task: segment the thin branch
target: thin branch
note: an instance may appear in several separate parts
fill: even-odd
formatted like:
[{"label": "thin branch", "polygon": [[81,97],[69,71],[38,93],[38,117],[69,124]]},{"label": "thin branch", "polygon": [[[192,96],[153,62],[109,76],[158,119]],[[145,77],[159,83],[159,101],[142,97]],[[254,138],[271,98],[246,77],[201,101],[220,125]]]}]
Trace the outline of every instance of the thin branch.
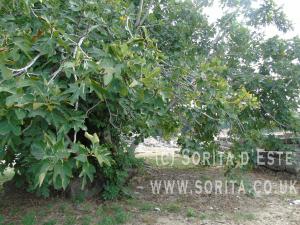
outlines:
[{"label": "thin branch", "polygon": [[89,59],[90,57],[82,50],[81,46],[86,38],[87,38],[88,34],[95,29],[99,27],[99,25],[95,25],[95,26],[90,27],[86,33],[81,37],[78,43],[77,43],[73,53],[73,57],[74,59],[76,58],[76,54],[77,54],[79,48]]},{"label": "thin branch", "polygon": [[[89,58],[90,58],[83,50],[81,47],[81,46],[89,33],[93,30],[97,28],[99,26],[98,25],[91,27],[85,34],[85,35],[80,38],[78,42],[79,43],[77,43],[71,39],[70,38],[68,39],[76,45],[76,46],[73,53],[73,59],[77,58],[76,57],[76,53],[77,55],[78,50],[81,50],[86,57]],[[63,68],[63,63],[51,76],[51,78],[48,83],[48,85],[55,79],[62,70]],[[74,71],[74,68],[73,69]]]},{"label": "thin branch", "polygon": [[39,17],[30,6],[30,9],[33,14],[36,18],[40,18]]},{"label": "thin branch", "polygon": [[13,73],[14,76],[19,76],[26,72],[27,72],[27,70],[35,64],[35,63],[42,55],[40,52],[35,58],[24,67],[19,69],[15,69],[9,68]]},{"label": "thin branch", "polygon": [[81,48],[81,46],[83,42],[86,38],[88,36],[84,35],[85,36],[81,37],[74,50],[73,55],[74,60],[76,57],[77,51],[78,53],[78,48]]},{"label": "thin branch", "polygon": [[25,129],[21,131],[21,134],[24,134],[27,130],[31,128],[32,124],[32,120],[31,120],[29,125],[25,128],[23,128]]},{"label": "thin branch", "polygon": [[264,115],[270,118],[280,126],[286,128],[290,126],[287,125],[282,123],[275,118],[275,116],[274,116],[266,110],[263,106],[262,104],[261,107],[265,112],[265,114]]},{"label": "thin branch", "polygon": [[[77,131],[74,132],[74,137],[73,142],[76,143],[77,139]],[[79,104],[78,99],[75,104],[75,111],[78,111],[78,108]],[[75,72],[75,68],[73,67],[75,81],[76,83],[77,81],[78,80],[76,75]]]},{"label": "thin branch", "polygon": [[[89,28],[85,35],[80,38],[79,41],[76,46],[73,53],[73,59],[76,59],[76,56],[79,48],[82,52],[84,51],[81,48],[81,44],[82,46],[83,42],[91,31],[99,27],[98,25],[94,26],[91,26],[93,27]],[[75,104],[75,111],[78,111],[79,103],[78,99]],[[73,142],[76,143],[77,139],[77,131],[74,132],[74,137]],[[76,83],[78,79],[76,74],[75,73],[75,67],[73,67],[74,76],[75,80]]]},{"label": "thin branch", "polygon": [[154,0],[151,0],[150,4],[149,5],[148,9],[142,19],[139,24],[139,26],[142,26],[145,21],[147,18],[150,12],[152,6],[154,2]]},{"label": "thin branch", "polygon": [[214,118],[204,112],[199,112],[202,114],[212,120],[220,121],[219,120],[221,119]]},{"label": "thin branch", "polygon": [[105,103],[106,103],[109,114],[109,121],[112,126],[116,129],[120,129],[113,123],[112,118],[112,114],[109,107],[106,99],[105,98]]},{"label": "thin branch", "polygon": [[135,25],[137,28],[140,24],[141,17],[143,8],[143,0],[140,0],[139,7],[139,11],[138,12],[136,21]]},{"label": "thin branch", "polygon": [[72,142],[72,141],[68,135],[65,135],[65,137],[71,144]]},{"label": "thin branch", "polygon": [[97,102],[97,103],[86,111],[86,117],[88,117],[88,116],[91,112],[93,110],[102,102],[100,101]]},{"label": "thin branch", "polygon": [[176,97],[168,104],[167,108],[167,112],[168,111],[173,108],[173,105],[174,107],[177,102],[177,98]]},{"label": "thin branch", "polygon": [[51,75],[51,79],[48,81],[47,85],[49,85],[57,76],[62,70],[63,68],[63,64],[59,66],[61,67],[57,68],[59,69],[57,70]]},{"label": "thin branch", "polygon": [[126,24],[125,28],[129,33],[132,39],[133,35],[129,27],[129,18],[128,16],[126,20]]}]

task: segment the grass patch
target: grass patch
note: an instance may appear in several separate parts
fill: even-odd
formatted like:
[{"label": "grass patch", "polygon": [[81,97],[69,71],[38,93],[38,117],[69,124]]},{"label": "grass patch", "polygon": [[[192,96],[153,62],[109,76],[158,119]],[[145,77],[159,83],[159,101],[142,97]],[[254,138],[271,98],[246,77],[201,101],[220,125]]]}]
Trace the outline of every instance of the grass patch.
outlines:
[{"label": "grass patch", "polygon": [[76,217],[71,215],[67,215],[65,220],[64,225],[74,225],[76,222]]},{"label": "grass patch", "polygon": [[112,204],[104,205],[99,207],[96,211],[96,215],[101,218],[102,218],[99,222],[98,224],[105,225],[111,225],[122,224],[126,223],[130,220],[131,216],[131,214],[123,209],[121,206],[116,203],[114,203]]},{"label": "grass patch", "polygon": [[130,220],[131,216],[130,213],[127,212],[121,208],[117,209],[119,210],[114,210],[112,213],[110,210],[109,214],[104,213],[105,211],[105,210],[103,211],[102,215],[103,219],[97,224],[106,225],[111,225],[122,224],[126,223]]},{"label": "grass patch", "polygon": [[99,217],[102,217],[104,214],[104,210],[102,206],[99,206],[96,211],[96,215]]},{"label": "grass patch", "polygon": [[31,212],[29,213],[28,213],[23,217],[22,222],[23,225],[35,225],[37,221],[36,222],[36,217],[35,213]]},{"label": "grass patch", "polygon": [[252,213],[240,212],[236,212],[234,216],[235,220],[240,221],[252,221],[256,219],[255,215]]},{"label": "grass patch", "polygon": [[120,210],[122,211],[118,211],[115,215],[115,219],[118,225],[119,224],[123,224],[127,222],[130,218],[130,214],[129,213],[124,211],[125,210]]},{"label": "grass patch", "polygon": [[109,216],[108,216],[104,218],[97,224],[100,225],[115,225],[115,221],[113,217]]},{"label": "grass patch", "polygon": [[224,218],[224,214],[223,213],[213,212],[201,212],[195,216],[201,219],[199,220],[211,220],[222,219]]},{"label": "grass patch", "polygon": [[156,205],[151,202],[145,201],[141,201],[134,199],[130,199],[126,201],[126,205],[134,207],[138,209],[143,212],[151,211],[155,209]]},{"label": "grass patch", "polygon": [[92,224],[93,219],[92,218],[91,216],[83,216],[80,220],[82,225],[88,225]]},{"label": "grass patch", "polygon": [[0,215],[0,225],[4,224],[4,220],[5,220],[4,216]]},{"label": "grass patch", "polygon": [[205,220],[208,219],[208,215],[205,213],[201,213],[200,212],[199,217],[201,220]]},{"label": "grass patch", "polygon": [[139,209],[142,211],[150,211],[154,210],[155,206],[155,205],[149,202],[144,202],[139,205]]},{"label": "grass patch", "polygon": [[46,222],[42,225],[56,225],[57,223],[57,221],[55,220],[50,220]]},{"label": "grass patch", "polygon": [[189,217],[196,217],[197,215],[197,214],[194,210],[193,208],[188,208],[187,211],[186,216]]},{"label": "grass patch", "polygon": [[171,203],[164,205],[163,208],[165,210],[168,212],[173,213],[177,213],[181,211],[181,205],[177,203]]}]

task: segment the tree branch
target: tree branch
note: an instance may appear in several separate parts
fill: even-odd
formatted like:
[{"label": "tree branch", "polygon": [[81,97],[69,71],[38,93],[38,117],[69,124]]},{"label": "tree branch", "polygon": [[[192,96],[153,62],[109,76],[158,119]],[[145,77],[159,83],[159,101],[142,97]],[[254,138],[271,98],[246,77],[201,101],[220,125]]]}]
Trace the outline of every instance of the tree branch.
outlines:
[{"label": "tree branch", "polygon": [[19,76],[26,72],[27,72],[27,70],[35,64],[35,63],[42,55],[40,52],[35,58],[24,67],[19,69],[15,69],[9,68],[13,73],[14,76]]},{"label": "tree branch", "polygon": [[62,70],[63,66],[63,64],[61,65],[60,66],[51,76],[51,78],[48,82],[47,85],[49,85],[57,76]]},{"label": "tree branch", "polygon": [[144,4],[143,0],[140,0],[139,7],[139,11],[138,12],[136,21],[135,26],[138,27],[140,23],[142,13],[143,7],[143,2]]},{"label": "tree branch", "polygon": [[88,116],[91,112],[93,110],[102,102],[100,101],[98,101],[98,102],[86,111],[86,117],[88,117]]},{"label": "tree branch", "polygon": [[127,17],[126,22],[126,27],[125,28],[129,33],[132,39],[133,36],[131,30],[130,32],[129,23],[129,17]]},{"label": "tree branch", "polygon": [[151,2],[149,4],[148,10],[146,12],[139,24],[139,26],[142,26],[144,22],[147,18],[150,12],[152,6],[154,2],[154,0],[151,0]]},{"label": "tree branch", "polygon": [[[76,46],[73,53],[73,59],[77,58],[76,57],[76,55],[78,51],[79,48],[87,58],[90,58],[83,50],[81,47],[81,46],[86,38],[90,32],[98,27],[98,25],[92,27],[85,33],[86,34],[79,39],[78,43],[77,43],[74,41],[70,39],[68,40],[71,40],[75,45],[76,43]],[[55,79],[62,70],[63,68],[63,63],[51,76],[51,78],[48,83],[48,85]]]},{"label": "tree branch", "polygon": [[112,126],[116,129],[120,129],[113,123],[112,118],[112,114],[109,107],[107,100],[104,98],[106,104],[109,114],[109,121]]}]

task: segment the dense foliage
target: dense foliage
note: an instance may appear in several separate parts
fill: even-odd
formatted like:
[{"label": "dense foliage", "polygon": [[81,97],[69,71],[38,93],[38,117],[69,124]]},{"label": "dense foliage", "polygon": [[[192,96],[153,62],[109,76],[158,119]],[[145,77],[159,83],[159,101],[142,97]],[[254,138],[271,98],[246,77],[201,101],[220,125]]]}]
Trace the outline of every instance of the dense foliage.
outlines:
[{"label": "dense foliage", "polygon": [[209,0],[180,1],[168,0],[151,1],[135,0],[128,1],[112,0],[48,0],[2,0],[0,4],[0,138],[0,173],[9,166],[16,170],[15,180],[17,184],[47,196],[51,188],[58,190],[67,188],[71,180],[77,177],[82,178],[82,188],[100,175],[106,178],[106,198],[114,197],[120,193],[125,182],[128,169],[136,166],[138,162],[134,157],[134,147],[146,137],[159,134],[167,138],[180,133],[179,142],[182,147],[202,151],[216,151],[215,137],[223,127],[228,127],[233,138],[237,140],[231,151],[253,150],[259,142],[263,131],[281,129],[297,132],[300,126],[296,113],[299,105],[300,39],[284,40],[277,36],[266,39],[260,29],[268,25],[274,25],[284,32],[290,29],[290,24],[273,0],[264,0],[258,7],[250,0],[224,0],[216,2],[224,9],[224,15],[215,22],[209,22],[204,9],[214,2]]}]

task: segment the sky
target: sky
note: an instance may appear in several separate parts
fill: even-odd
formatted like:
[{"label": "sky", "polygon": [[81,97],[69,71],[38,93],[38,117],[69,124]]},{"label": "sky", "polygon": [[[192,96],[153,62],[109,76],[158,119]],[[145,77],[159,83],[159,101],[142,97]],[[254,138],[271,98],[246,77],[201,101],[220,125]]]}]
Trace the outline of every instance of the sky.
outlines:
[{"label": "sky", "polygon": [[[284,11],[286,14],[288,18],[292,22],[294,27],[294,31],[290,32],[287,34],[283,35],[283,36],[288,38],[293,36],[298,35],[300,36],[300,0],[275,0],[278,6],[282,6]],[[267,30],[269,32],[274,32],[275,29],[270,28],[272,29],[269,30],[271,31]]]},{"label": "sky", "polygon": [[[297,35],[299,35],[300,37],[300,0],[274,0],[277,4],[277,5],[282,7],[288,18],[292,23],[294,28],[294,30],[289,32],[285,34],[281,32],[277,31],[277,29],[276,28],[271,26],[265,29],[266,38],[267,37],[271,37],[275,35],[279,35],[283,38],[291,38]],[[209,17],[209,20],[214,21],[222,15],[222,10],[219,9],[219,7],[213,6],[213,7],[205,9],[206,13]]]}]

